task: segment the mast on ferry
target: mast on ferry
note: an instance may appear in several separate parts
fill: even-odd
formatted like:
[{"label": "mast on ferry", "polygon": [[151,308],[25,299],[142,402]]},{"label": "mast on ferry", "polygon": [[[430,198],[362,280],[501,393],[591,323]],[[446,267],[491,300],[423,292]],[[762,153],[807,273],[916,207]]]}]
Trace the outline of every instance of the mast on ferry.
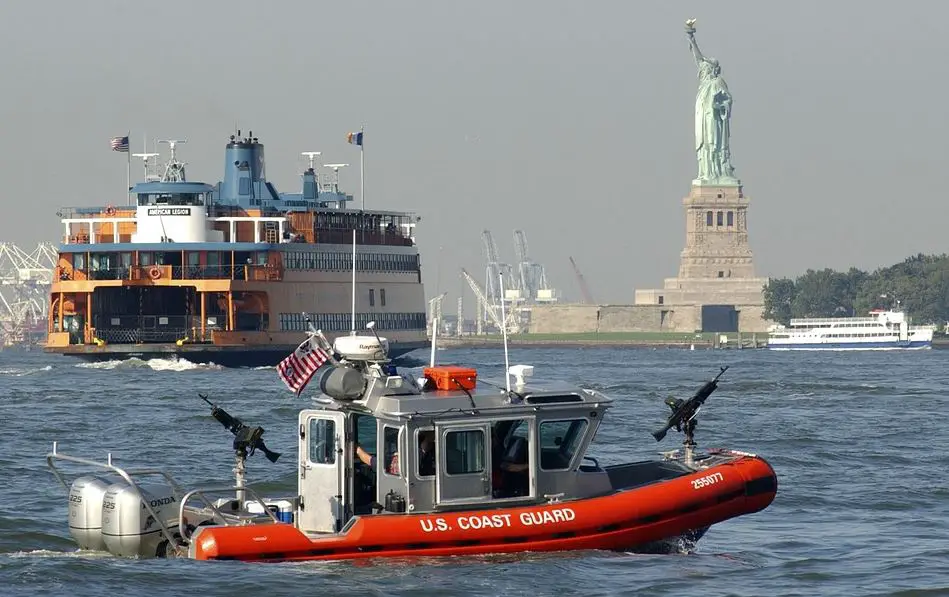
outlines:
[{"label": "mast on ferry", "polygon": [[178,161],[176,157],[176,145],[179,143],[186,143],[188,140],[159,140],[159,143],[165,143],[169,145],[170,151],[170,158],[166,164],[164,172],[160,178],[160,182],[186,182],[185,167],[185,163]]}]

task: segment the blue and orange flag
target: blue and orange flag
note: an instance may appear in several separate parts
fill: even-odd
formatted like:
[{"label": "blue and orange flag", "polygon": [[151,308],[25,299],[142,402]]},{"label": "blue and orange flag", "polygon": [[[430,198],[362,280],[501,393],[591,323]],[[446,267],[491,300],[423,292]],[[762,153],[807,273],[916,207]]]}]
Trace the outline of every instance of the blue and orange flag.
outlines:
[{"label": "blue and orange flag", "polygon": [[347,136],[347,140],[350,144],[354,144],[359,146],[363,146],[363,132],[361,131],[359,132],[350,132]]}]

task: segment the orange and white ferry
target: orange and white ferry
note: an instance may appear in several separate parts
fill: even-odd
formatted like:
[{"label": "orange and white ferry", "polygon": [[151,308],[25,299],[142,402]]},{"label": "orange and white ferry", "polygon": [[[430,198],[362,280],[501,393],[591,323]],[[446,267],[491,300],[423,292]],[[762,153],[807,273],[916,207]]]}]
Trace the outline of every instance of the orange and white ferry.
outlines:
[{"label": "orange and white ferry", "polygon": [[[534,369],[520,364],[509,368],[503,382],[484,381],[473,368],[431,365],[420,379],[395,370],[385,356],[385,338],[355,335],[337,338],[332,349],[339,356],[318,375],[321,392],[314,407],[299,412],[296,495],[262,498],[245,483],[245,458],[259,448],[274,462],[279,456],[262,445],[262,428],[248,426],[216,407],[211,414],[235,434],[236,480],[234,487],[185,489],[160,470],[127,471],[112,464],[62,454],[55,444],[46,461],[69,492],[69,529],[80,548],[130,557],[184,557],[201,560],[288,561],[598,549],[648,551],[688,550],[714,524],[766,508],[776,496],[777,480],[773,468],[760,456],[731,450],[695,450],[695,414],[718,383],[717,378],[705,384],[691,399],[667,401],[673,411],[665,426],[654,434],[660,440],[671,427],[686,432],[685,446],[655,460],[602,465],[588,453],[613,401],[599,392],[566,384],[528,381]],[[69,482],[61,469],[66,462],[96,468],[103,474],[83,475]],[[159,476],[164,481],[145,485],[143,475]]]},{"label": "orange and white ferry", "polygon": [[272,366],[297,345],[298,334],[307,329],[306,312],[312,323],[332,336],[350,331],[353,320],[360,326],[373,319],[390,339],[393,357],[426,345],[426,312],[419,254],[413,234],[418,217],[409,212],[354,209],[351,195],[339,191],[338,169],[346,164],[324,165],[329,171],[321,177],[313,161],[319,152],[305,152],[311,163],[302,175],[302,193],[281,195],[265,177],[264,145],[254,136],[242,137],[239,130],[226,144],[224,180],[215,186],[186,180],[184,166],[175,156],[175,141],[170,141],[171,157],[161,175],[149,176],[130,190],[135,205],[64,209],[61,215],[65,233],[51,289],[46,351],[93,360],[179,356],[194,362],[211,362],[227,366]]}]

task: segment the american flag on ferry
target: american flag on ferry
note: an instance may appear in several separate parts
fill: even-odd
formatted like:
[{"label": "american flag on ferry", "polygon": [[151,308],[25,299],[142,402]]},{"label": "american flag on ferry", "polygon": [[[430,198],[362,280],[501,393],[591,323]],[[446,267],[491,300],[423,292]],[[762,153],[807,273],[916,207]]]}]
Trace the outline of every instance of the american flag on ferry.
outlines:
[{"label": "american flag on ferry", "polygon": [[291,354],[278,364],[278,373],[280,378],[290,390],[299,395],[309,382],[315,373],[330,357],[326,351],[317,345],[315,336],[311,336],[297,347]]},{"label": "american flag on ferry", "polygon": [[123,136],[121,137],[113,137],[111,141],[111,147],[112,151],[123,152],[129,152],[129,136]]}]

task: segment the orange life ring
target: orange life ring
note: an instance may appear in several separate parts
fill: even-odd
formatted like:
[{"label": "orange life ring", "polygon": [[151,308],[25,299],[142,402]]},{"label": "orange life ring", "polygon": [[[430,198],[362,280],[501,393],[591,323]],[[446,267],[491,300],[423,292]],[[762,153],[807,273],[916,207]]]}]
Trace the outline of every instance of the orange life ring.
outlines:
[{"label": "orange life ring", "polygon": [[161,278],[162,274],[161,269],[156,266],[152,266],[149,270],[148,275],[153,280],[157,280]]},{"label": "orange life ring", "polygon": [[105,211],[106,215],[110,216],[114,216],[116,214],[116,210],[112,205],[108,205]]}]

